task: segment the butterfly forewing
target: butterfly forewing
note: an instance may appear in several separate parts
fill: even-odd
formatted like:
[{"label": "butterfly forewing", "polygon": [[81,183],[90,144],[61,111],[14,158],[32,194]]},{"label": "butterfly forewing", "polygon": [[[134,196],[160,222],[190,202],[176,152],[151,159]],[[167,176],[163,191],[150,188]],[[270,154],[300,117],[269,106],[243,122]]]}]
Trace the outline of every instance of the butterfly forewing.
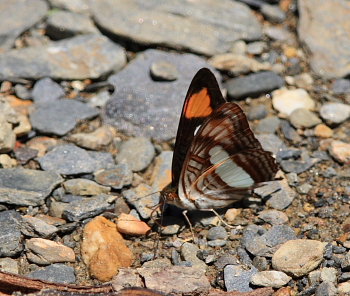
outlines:
[{"label": "butterfly forewing", "polygon": [[216,78],[209,69],[203,68],[197,72],[190,85],[186,96],[181,115],[177,134],[172,165],[172,185],[177,187],[184,161],[194,137],[196,129],[203,123],[206,118],[211,115],[214,110],[226,102],[222,96],[221,92],[216,92],[219,88]]}]

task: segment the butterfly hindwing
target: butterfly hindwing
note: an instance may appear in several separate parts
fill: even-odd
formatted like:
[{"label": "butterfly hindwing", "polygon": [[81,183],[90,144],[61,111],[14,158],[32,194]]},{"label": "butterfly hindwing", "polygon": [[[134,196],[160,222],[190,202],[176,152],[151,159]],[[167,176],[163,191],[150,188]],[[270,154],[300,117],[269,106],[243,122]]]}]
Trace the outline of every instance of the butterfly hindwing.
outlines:
[{"label": "butterfly hindwing", "polygon": [[216,79],[212,72],[208,68],[203,68],[197,72],[190,85],[186,96],[181,115],[177,134],[172,165],[172,186],[177,186],[180,176],[182,167],[197,128],[201,125],[207,117],[211,115],[214,110],[226,102],[222,95]]}]

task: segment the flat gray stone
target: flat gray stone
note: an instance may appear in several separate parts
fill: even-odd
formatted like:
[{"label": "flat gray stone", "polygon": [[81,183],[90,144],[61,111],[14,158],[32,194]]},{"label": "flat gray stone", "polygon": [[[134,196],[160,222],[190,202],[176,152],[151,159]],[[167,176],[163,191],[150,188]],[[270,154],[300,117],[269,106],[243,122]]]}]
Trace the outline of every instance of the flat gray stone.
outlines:
[{"label": "flat gray stone", "polygon": [[21,214],[13,210],[8,211],[0,212],[0,225],[1,223],[0,232],[0,257],[12,257],[18,255],[23,249],[23,245],[21,244],[22,236],[21,232],[20,232],[22,220]]},{"label": "flat gray stone", "polygon": [[[192,54],[177,54],[149,49],[140,54],[123,69],[114,75],[110,76],[109,81],[115,88],[114,93],[103,110],[102,116],[106,124],[110,124],[118,130],[132,136],[151,138],[164,141],[175,137],[180,116],[185,96],[191,80],[198,70],[203,67],[208,67],[215,73],[217,78],[221,77],[204,59]],[[171,81],[154,81],[150,75],[150,71],[151,65],[159,60],[168,62],[173,64],[179,73],[178,79]]]},{"label": "flat gray stone", "polygon": [[33,128],[44,134],[52,134],[60,136],[63,136],[74,128],[79,120],[88,119],[98,116],[98,111],[94,108],[84,103],[77,101],[69,99],[62,99],[56,101],[49,104],[42,104],[38,105],[36,109],[30,116],[30,120]]},{"label": "flat gray stone", "polygon": [[250,286],[250,282],[253,275],[258,273],[258,270],[253,266],[249,267],[242,265],[229,265],[224,268],[224,275],[225,285],[227,292],[235,291],[235,290],[239,292],[246,292],[253,291],[253,290]]},{"label": "flat gray stone", "polygon": [[29,47],[0,53],[0,77],[9,78],[25,78],[34,80],[46,77],[59,80],[81,80],[90,78],[96,79],[122,68],[126,62],[126,56],[123,48],[102,35],[94,34],[88,34],[53,42],[45,46]]},{"label": "flat gray stone", "polygon": [[76,280],[74,268],[60,263],[56,263],[40,269],[33,271],[26,275],[28,277],[56,283],[67,284],[74,284]]},{"label": "flat gray stone", "polygon": [[29,29],[34,25],[44,18],[49,8],[48,4],[44,1],[40,0],[7,0],[0,2],[0,49],[4,50],[8,50],[14,46],[15,39],[19,36],[25,31]]},{"label": "flat gray stone", "polygon": [[165,0],[161,2],[155,0],[147,1],[147,5],[141,0],[131,0],[127,1],[121,0],[109,0],[101,1],[95,0],[90,3],[91,12],[96,23],[109,33],[122,38],[130,39],[134,42],[144,45],[162,45],[179,49],[183,49],[210,56],[215,54],[227,52],[235,41],[242,39],[247,41],[258,40],[262,35],[262,26],[250,9],[244,4],[235,1],[223,0],[219,2],[211,0],[179,1]]},{"label": "flat gray stone", "polygon": [[52,191],[55,187],[63,181],[60,175],[54,172],[45,172],[37,170],[33,170],[16,168],[10,168],[8,169],[0,169],[0,202],[10,204],[24,206],[36,206],[44,204],[45,199]]},{"label": "flat gray stone", "polygon": [[33,88],[32,93],[32,97],[35,103],[48,103],[57,101],[57,100],[65,95],[65,93],[63,89],[58,83],[54,82],[51,78],[47,77],[45,77],[36,82]]},{"label": "flat gray stone", "polygon": [[344,77],[350,74],[350,53],[349,49],[350,45],[350,20],[349,16],[350,12],[350,2],[345,0],[325,0],[321,2],[317,0],[306,0],[304,1],[298,1],[299,22],[298,29],[298,33],[300,40],[309,54],[309,62],[312,69],[317,76],[327,78],[339,78]]},{"label": "flat gray stone", "polygon": [[100,169],[108,168],[109,165],[114,163],[113,159],[110,153],[100,152],[89,152],[72,144],[66,144],[54,148],[39,160],[42,169],[46,171],[53,171],[65,175],[72,175],[88,173],[92,173]]}]

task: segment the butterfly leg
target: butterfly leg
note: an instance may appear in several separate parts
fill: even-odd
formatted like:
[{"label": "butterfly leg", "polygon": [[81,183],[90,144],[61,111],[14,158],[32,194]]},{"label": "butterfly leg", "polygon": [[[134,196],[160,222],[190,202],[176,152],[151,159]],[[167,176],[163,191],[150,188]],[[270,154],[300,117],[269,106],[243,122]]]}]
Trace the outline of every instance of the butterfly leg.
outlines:
[{"label": "butterfly leg", "polygon": [[222,219],[220,215],[213,209],[200,209],[203,211],[210,211],[212,212],[217,216],[221,223],[228,227],[232,229],[236,227],[230,225]]},{"label": "butterfly leg", "polygon": [[195,238],[193,228],[191,223],[187,215],[187,210],[183,211],[182,213],[184,216],[186,220],[189,225],[190,229],[192,235],[193,243],[195,243]]}]

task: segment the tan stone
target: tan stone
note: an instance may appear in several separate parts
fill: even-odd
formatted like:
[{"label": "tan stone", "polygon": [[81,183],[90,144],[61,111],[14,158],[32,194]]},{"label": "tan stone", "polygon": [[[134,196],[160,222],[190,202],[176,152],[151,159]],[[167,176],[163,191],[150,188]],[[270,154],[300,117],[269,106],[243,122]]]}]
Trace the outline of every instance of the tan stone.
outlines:
[{"label": "tan stone", "polygon": [[113,276],[117,274],[120,267],[130,267],[133,259],[132,253],[125,244],[122,236],[118,231],[116,226],[117,225],[103,217],[97,217],[86,225],[84,231],[84,237],[81,248],[82,252],[82,257],[89,270],[90,275],[103,282],[110,281]]},{"label": "tan stone", "polygon": [[329,127],[324,124],[319,124],[314,128],[314,132],[315,136],[323,138],[331,138],[333,135],[333,131]]},{"label": "tan stone", "polygon": [[145,222],[141,221],[133,216],[129,214],[122,213],[118,218],[117,224],[117,228],[119,232],[130,235],[131,236],[139,236],[146,235],[150,232],[150,228]]}]

